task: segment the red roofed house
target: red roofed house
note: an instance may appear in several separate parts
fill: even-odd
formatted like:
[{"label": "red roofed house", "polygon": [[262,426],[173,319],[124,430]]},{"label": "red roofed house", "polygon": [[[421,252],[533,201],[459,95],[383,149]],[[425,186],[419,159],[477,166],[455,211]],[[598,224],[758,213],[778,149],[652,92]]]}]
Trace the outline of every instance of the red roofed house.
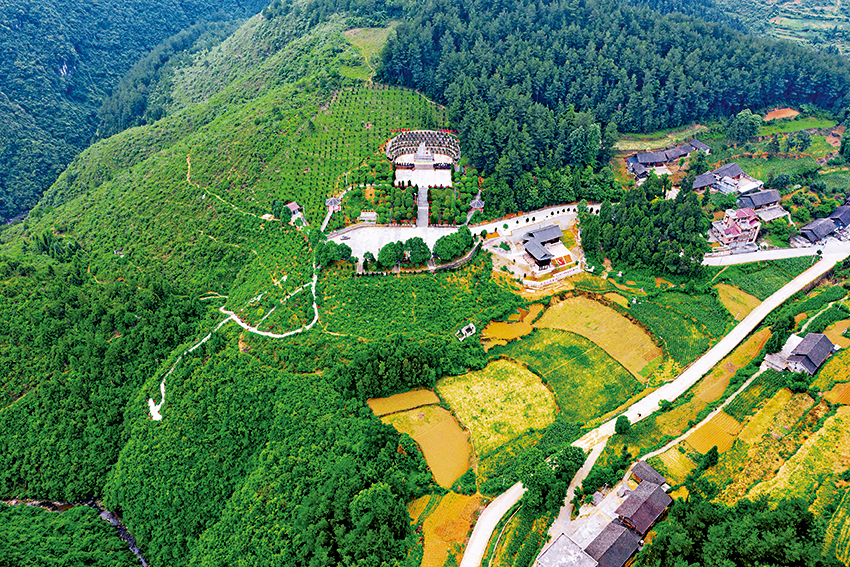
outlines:
[{"label": "red roofed house", "polygon": [[751,208],[744,208],[735,210],[731,209],[727,210],[722,221],[713,221],[711,229],[711,233],[718,242],[725,246],[736,246],[755,242],[760,229],[760,223],[756,214]]},{"label": "red roofed house", "polygon": [[290,209],[293,215],[297,214],[299,212],[300,208],[300,206],[295,202],[293,201],[286,204],[285,207]]}]

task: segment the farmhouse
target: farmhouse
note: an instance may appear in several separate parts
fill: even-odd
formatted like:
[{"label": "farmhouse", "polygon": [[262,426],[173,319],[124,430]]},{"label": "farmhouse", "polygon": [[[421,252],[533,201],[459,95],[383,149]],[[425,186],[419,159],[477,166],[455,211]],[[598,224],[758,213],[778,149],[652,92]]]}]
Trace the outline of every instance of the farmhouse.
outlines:
[{"label": "farmhouse", "polygon": [[667,479],[651,466],[641,459],[634,466],[631,471],[632,476],[640,483],[645,481],[662,486],[667,484]]},{"label": "farmhouse", "polygon": [[640,534],[645,535],[650,528],[658,521],[672,502],[671,497],[667,495],[660,485],[647,481],[643,481],[638,486],[619,507],[616,511],[620,521]]},{"label": "farmhouse", "polygon": [[650,170],[656,167],[660,167],[688,156],[695,151],[703,151],[710,154],[711,148],[698,140],[694,139],[690,143],[680,145],[674,148],[660,151],[640,153],[629,157],[626,161],[627,167],[637,179],[641,179],[647,176]]},{"label": "farmhouse", "polygon": [[755,213],[752,209],[746,208],[745,209],[727,210],[722,220],[712,222],[710,233],[722,245],[731,247],[738,246],[755,242],[759,232],[761,224],[757,218]]},{"label": "farmhouse", "polygon": [[549,266],[555,257],[544,245],[559,242],[564,233],[558,225],[551,225],[546,227],[528,232],[522,238],[527,253],[539,268],[544,268]]},{"label": "farmhouse", "polygon": [[778,205],[781,199],[778,190],[763,190],[758,192],[752,193],[747,195],[743,195],[737,199],[737,205],[741,208],[749,208],[757,211],[761,209]]},{"label": "farmhouse", "polygon": [[597,561],[589,555],[576,543],[565,534],[561,533],[557,538],[537,559],[537,565],[540,567],[597,567]]},{"label": "farmhouse", "polygon": [[731,163],[723,166],[713,171],[699,175],[695,178],[693,186],[694,190],[702,190],[707,188],[727,194],[735,193],[744,194],[754,192],[760,190],[763,186],[763,182],[747,175],[743,171],[737,163]]},{"label": "farmhouse", "polygon": [[596,561],[599,567],[624,567],[640,548],[641,537],[618,520],[614,520],[608,524],[598,536],[585,548],[585,552]]},{"label": "farmhouse", "polygon": [[835,349],[835,345],[824,334],[809,333],[793,350],[787,361],[787,368],[793,372],[805,372],[812,376]]},{"label": "farmhouse", "polygon": [[836,226],[832,219],[828,218],[824,218],[820,219],[817,219],[800,228],[801,235],[807,239],[811,243],[815,243],[832,234],[836,230]]},{"label": "farmhouse", "polygon": [[833,222],[838,230],[842,230],[850,225],[850,206],[846,205],[838,206],[829,217]]}]

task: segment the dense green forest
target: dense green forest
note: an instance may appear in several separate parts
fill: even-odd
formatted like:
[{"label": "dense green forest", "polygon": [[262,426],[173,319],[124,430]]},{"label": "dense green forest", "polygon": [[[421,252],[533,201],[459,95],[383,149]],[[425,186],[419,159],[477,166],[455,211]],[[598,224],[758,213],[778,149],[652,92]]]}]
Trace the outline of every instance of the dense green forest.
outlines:
[{"label": "dense green forest", "polygon": [[87,506],[77,506],[61,514],[24,505],[11,507],[0,504],[0,565],[20,567],[38,567],[46,565],[87,565],[99,567],[130,567],[139,564],[124,542],[116,536],[114,528],[99,518],[97,511]]},{"label": "dense green forest", "polygon": [[0,221],[10,218],[32,207],[73,157],[89,144],[98,126],[97,114],[102,102],[125,73],[144,55],[168,38],[200,22],[225,21],[247,17],[260,11],[267,4],[262,0],[187,1],[179,0],[165,3],[135,0],[118,4],[100,1],[84,2],[77,0],[13,0],[0,5],[0,74],[4,78],[0,91],[0,160],[5,166],[0,172]]}]

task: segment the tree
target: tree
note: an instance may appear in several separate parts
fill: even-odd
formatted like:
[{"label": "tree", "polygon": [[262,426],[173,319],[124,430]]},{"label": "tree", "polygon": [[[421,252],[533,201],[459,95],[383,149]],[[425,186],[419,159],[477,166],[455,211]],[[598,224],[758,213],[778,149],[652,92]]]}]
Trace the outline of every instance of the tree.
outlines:
[{"label": "tree", "polygon": [[431,257],[431,252],[427,245],[421,237],[414,237],[407,240],[404,245],[404,251],[412,264],[417,265],[428,261]]},{"label": "tree", "polygon": [[629,432],[631,427],[631,423],[629,419],[626,415],[620,415],[617,419],[615,423],[615,433],[620,435],[624,435]]},{"label": "tree", "polygon": [[735,142],[744,142],[757,135],[762,122],[762,117],[756,114],[753,114],[751,110],[745,109],[740,112],[734,117],[730,121],[727,133],[729,139]]},{"label": "tree", "polygon": [[399,241],[400,242],[391,242],[387,244],[379,251],[378,262],[385,267],[393,267],[403,259],[404,251],[404,247],[403,243]]}]

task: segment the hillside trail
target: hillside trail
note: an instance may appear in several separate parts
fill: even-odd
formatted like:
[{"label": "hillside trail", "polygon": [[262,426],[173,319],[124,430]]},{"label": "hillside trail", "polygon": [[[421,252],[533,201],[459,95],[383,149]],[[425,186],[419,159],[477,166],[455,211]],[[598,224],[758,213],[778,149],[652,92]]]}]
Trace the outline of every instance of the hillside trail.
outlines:
[{"label": "hillside trail", "polygon": [[[812,266],[765,300],[758,306],[711,349],[688,367],[674,380],[660,387],[619,414],[626,416],[632,424],[644,419],[660,408],[660,400],[674,401],[696,383],[749,335],[767,315],[792,296],[828,272],[840,261],[850,255],[850,242],[823,254],[822,260]],[[525,490],[521,483],[516,483],[486,508],[478,518],[459,567],[479,567],[495,527],[502,517],[521,497]],[[572,444],[590,453],[585,463],[570,483],[570,489],[555,524],[565,531],[570,521],[574,490],[586,476],[602,452],[608,440],[614,433],[616,419],[612,419],[579,438]]]},{"label": "hillside trail", "polygon": [[313,295],[312,307],[314,312],[314,317],[311,322],[297,329],[284,333],[275,333],[259,330],[256,326],[252,326],[241,320],[235,312],[227,310],[222,306],[218,310],[227,316],[213,330],[187,350],[179,357],[163,377],[160,383],[161,400],[157,404],[151,397],[147,400],[152,421],[162,421],[162,407],[165,402],[165,386],[167,378],[171,375],[184,356],[194,351],[208,341],[214,333],[220,330],[227,322],[232,321],[248,332],[274,339],[281,339],[311,330],[319,320],[318,306],[316,302],[316,288],[318,277],[318,272],[314,263],[313,268],[313,277],[311,283],[306,284],[283,299],[286,300],[309,286]]}]

